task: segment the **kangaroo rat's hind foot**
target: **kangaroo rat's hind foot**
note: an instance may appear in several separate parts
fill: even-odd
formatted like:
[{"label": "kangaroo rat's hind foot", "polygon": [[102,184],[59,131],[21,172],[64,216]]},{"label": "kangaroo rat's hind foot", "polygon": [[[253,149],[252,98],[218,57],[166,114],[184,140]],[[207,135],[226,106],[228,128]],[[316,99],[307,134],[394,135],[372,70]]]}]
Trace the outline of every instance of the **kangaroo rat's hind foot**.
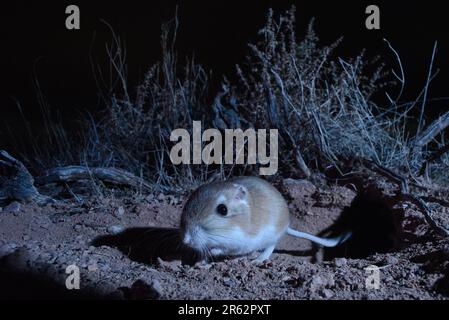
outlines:
[{"label": "kangaroo rat's hind foot", "polygon": [[222,249],[216,248],[212,248],[210,251],[211,255],[214,256],[222,256],[224,255],[224,251]]},{"label": "kangaroo rat's hind foot", "polygon": [[268,247],[262,251],[262,252],[257,258],[252,261],[255,263],[260,263],[264,262],[264,261],[269,259],[275,248],[275,245],[271,245],[273,246]]}]

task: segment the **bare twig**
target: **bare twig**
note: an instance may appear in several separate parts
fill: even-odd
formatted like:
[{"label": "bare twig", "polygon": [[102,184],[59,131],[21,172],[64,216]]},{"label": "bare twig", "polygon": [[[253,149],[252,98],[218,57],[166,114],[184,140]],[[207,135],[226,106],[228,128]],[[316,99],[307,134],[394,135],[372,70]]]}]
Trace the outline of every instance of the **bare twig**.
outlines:
[{"label": "bare twig", "polygon": [[420,134],[415,138],[415,140],[414,144],[416,148],[421,148],[425,146],[432,141],[435,137],[449,126],[449,111],[442,115],[436,120],[432,123]]},{"label": "bare twig", "polygon": [[409,192],[409,186],[408,182],[406,178],[396,173],[389,169],[378,164],[373,161],[365,159],[360,159],[363,165],[369,169],[376,172],[385,177],[395,182],[400,188],[401,194],[405,194]]},{"label": "bare twig", "polygon": [[420,209],[424,216],[427,222],[436,233],[440,235],[445,237],[449,236],[449,230],[437,224],[433,218],[432,211],[424,200],[420,197],[409,193],[407,179],[389,169],[386,168],[369,160],[361,159],[363,164],[368,168],[377,172],[388,179],[391,180],[399,185],[400,195],[403,200],[407,200],[413,203]]},{"label": "bare twig", "polygon": [[420,197],[416,196],[412,194],[402,194],[402,196],[404,200],[408,200],[416,205],[421,211],[424,215],[425,218],[427,222],[437,234],[438,234],[445,237],[449,236],[449,230],[437,224],[433,218],[433,216],[432,211],[424,200]]},{"label": "bare twig", "polygon": [[423,123],[423,118],[425,110],[425,106],[427,102],[427,96],[430,83],[432,75],[433,65],[435,57],[437,46],[437,41],[435,41],[432,53],[432,55],[428,72],[428,75],[425,87],[423,100],[419,119],[417,132],[417,136],[419,136],[421,132]]},{"label": "bare twig", "polygon": [[399,66],[400,70],[400,77],[393,69],[392,72],[393,74],[396,78],[401,84],[400,91],[395,99],[393,101],[390,97],[387,92],[387,96],[392,104],[396,105],[399,100],[402,96],[405,86],[405,75],[404,70],[402,65],[402,61],[399,54],[393,47],[387,39],[383,39],[387,44],[390,49],[393,53],[394,54]]}]

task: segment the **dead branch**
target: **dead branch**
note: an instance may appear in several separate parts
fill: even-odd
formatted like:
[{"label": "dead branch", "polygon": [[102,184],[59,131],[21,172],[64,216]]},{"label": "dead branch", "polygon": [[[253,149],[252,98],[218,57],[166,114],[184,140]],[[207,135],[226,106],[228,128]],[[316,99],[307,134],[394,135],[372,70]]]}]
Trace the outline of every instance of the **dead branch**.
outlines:
[{"label": "dead branch", "polygon": [[420,210],[423,214],[427,222],[436,233],[440,235],[445,237],[449,236],[449,230],[437,224],[433,218],[432,211],[424,200],[420,197],[409,193],[409,188],[407,179],[399,174],[372,161],[365,159],[361,159],[362,164],[369,169],[374,171],[397,184],[398,184],[400,191],[400,195],[402,199],[410,202],[416,205]]},{"label": "dead branch", "polygon": [[416,149],[420,149],[427,145],[429,143],[441,132],[446,129],[449,125],[449,111],[448,111],[428,126],[420,135],[415,138],[414,145]]},{"label": "dead branch", "polygon": [[408,180],[404,177],[394,172],[393,171],[378,164],[373,161],[366,159],[360,159],[361,163],[367,168],[391,180],[399,186],[402,194],[406,194],[409,193],[409,187]]},{"label": "dead branch", "polygon": [[45,175],[36,178],[36,183],[40,185],[44,185],[52,183],[70,182],[89,179],[96,179],[116,185],[129,186],[152,192],[153,188],[149,183],[133,174],[123,170],[115,168],[92,168],[81,166],[68,166],[66,167],[60,167],[49,170]]},{"label": "dead branch", "polygon": [[40,194],[34,186],[34,179],[25,166],[19,161],[10,155],[5,150],[0,150],[0,202],[5,201],[22,201],[27,202],[34,201],[41,205],[53,201],[50,198]]},{"label": "dead branch", "polygon": [[449,236],[449,230],[437,224],[433,218],[432,211],[424,200],[420,197],[416,196],[412,194],[402,194],[402,196],[404,200],[408,200],[414,204],[422,211],[427,222],[432,228],[438,234],[445,237]]}]

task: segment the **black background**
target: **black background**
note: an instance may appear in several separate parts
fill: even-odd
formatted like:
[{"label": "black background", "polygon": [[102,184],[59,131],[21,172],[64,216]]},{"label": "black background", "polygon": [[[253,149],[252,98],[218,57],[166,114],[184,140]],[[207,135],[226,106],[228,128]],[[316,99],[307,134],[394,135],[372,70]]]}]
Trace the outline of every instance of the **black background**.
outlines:
[{"label": "black background", "polygon": [[[400,54],[406,71],[407,89],[404,99],[414,99],[422,88],[426,79],[434,40],[439,42],[435,66],[442,71],[431,87],[430,97],[445,97],[449,78],[449,40],[447,34],[447,14],[443,1],[333,1],[312,0],[304,1],[229,0],[211,1],[200,0],[178,1],[54,1],[27,1],[19,0],[9,4],[1,3],[0,12],[0,68],[2,83],[0,87],[0,117],[9,124],[19,124],[20,120],[15,101],[19,101],[29,119],[38,121],[38,107],[32,77],[37,77],[50,105],[66,119],[76,118],[84,110],[95,111],[101,107],[91,67],[91,56],[101,65],[106,65],[105,43],[111,41],[111,32],[101,20],[107,21],[126,44],[129,70],[129,81],[132,86],[138,83],[144,73],[160,56],[160,25],[174,16],[176,5],[179,5],[180,30],[178,40],[179,57],[194,53],[197,61],[213,71],[215,82],[221,81],[223,75],[233,75],[234,65],[244,63],[248,42],[256,41],[256,33],[263,25],[268,8],[273,8],[276,13],[282,13],[292,5],[296,5],[298,18],[297,33],[302,37],[311,18],[316,17],[316,30],[324,45],[344,35],[344,40],[338,52],[343,58],[356,54],[365,47],[369,56],[380,55],[392,67],[396,67],[394,58],[382,39],[387,38]],[[365,7],[370,4],[379,5],[381,12],[381,31],[370,31],[365,28]],[[70,4],[79,5],[81,13],[81,30],[70,31],[65,28],[65,8]],[[448,108],[445,103],[429,103],[429,111],[436,115]]]},{"label": "black background", "polygon": [[[270,319],[288,318],[299,313],[304,314],[323,313],[321,310],[331,310],[333,314],[340,314],[349,319],[358,319],[368,311],[371,317],[384,318],[387,308],[389,313],[397,311],[404,317],[412,316],[421,310],[436,310],[441,309],[442,314],[446,309],[449,301],[384,301],[375,301],[371,300],[359,301],[284,301],[279,300],[275,301],[158,301],[60,301],[56,302],[36,301],[28,302],[18,301],[6,301],[2,306],[4,311],[10,309],[12,313],[27,316],[35,316],[40,314],[48,319],[58,319],[69,312],[72,317],[85,318],[87,314],[100,317],[111,316],[123,318],[138,317],[148,314],[166,316],[172,319]],[[199,316],[186,316],[178,315],[178,310],[186,305],[191,306],[213,307],[219,309],[222,305],[267,304],[271,305],[270,315],[244,315],[236,316],[224,315],[220,316],[216,314],[208,318]]]}]

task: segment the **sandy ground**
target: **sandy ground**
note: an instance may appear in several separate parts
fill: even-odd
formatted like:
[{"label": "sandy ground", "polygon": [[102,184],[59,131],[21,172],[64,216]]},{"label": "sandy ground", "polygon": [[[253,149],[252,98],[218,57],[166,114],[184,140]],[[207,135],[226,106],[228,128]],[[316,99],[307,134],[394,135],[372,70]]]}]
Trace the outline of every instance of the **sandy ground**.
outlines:
[{"label": "sandy ground", "polygon": [[[103,298],[126,299],[447,299],[449,295],[449,241],[433,234],[421,213],[415,211],[413,206],[405,204],[393,211],[392,225],[396,224],[396,231],[382,230],[378,232],[376,222],[368,227],[365,238],[338,250],[314,252],[309,242],[287,236],[281,242],[270,260],[260,265],[253,264],[246,257],[206,263],[195,263],[190,252],[180,251],[177,229],[184,198],[160,194],[145,196],[119,197],[91,197],[79,202],[70,200],[41,207],[33,204],[12,203],[0,210],[0,298]],[[318,188],[309,182],[298,180],[285,180],[280,187],[289,200],[293,227],[300,230],[316,233],[335,223],[345,206],[349,206],[356,194],[346,187]],[[80,282],[81,290],[70,290],[65,289],[66,269],[69,265],[77,265],[81,274]],[[365,240],[375,237],[370,233],[392,238],[386,253],[374,253],[367,249],[371,244]],[[435,217],[445,222],[449,213],[435,204]],[[377,288],[374,279],[378,273],[380,282]],[[370,266],[378,266],[378,271],[366,270]],[[384,245],[378,242],[372,245]]]}]

